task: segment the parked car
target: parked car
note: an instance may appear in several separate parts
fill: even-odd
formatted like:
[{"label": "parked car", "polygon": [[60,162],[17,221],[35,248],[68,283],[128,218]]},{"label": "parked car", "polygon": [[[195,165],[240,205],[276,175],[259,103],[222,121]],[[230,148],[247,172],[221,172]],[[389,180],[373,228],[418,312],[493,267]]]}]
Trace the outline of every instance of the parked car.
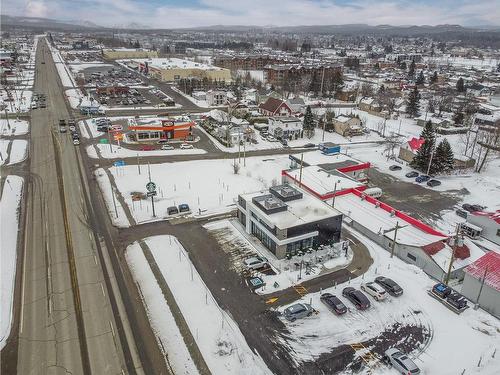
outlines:
[{"label": "parked car", "polygon": [[174,150],[174,147],[170,145],[166,144],[164,144],[161,146],[161,150]]},{"label": "parked car", "polygon": [[386,293],[385,289],[378,284],[374,282],[369,282],[367,283],[362,283],[361,286],[361,290],[365,291],[365,292],[373,297],[376,301],[380,301],[385,299],[386,297]]},{"label": "parked car", "polygon": [[32,103],[31,105],[31,109],[37,109],[38,107],[37,103]]},{"label": "parked car", "polygon": [[342,295],[347,298],[355,305],[357,309],[362,310],[364,310],[370,307],[370,302],[368,299],[362,292],[351,287],[347,287],[342,290]]},{"label": "parked car", "polygon": [[451,288],[446,285],[442,283],[438,283],[433,286],[432,292],[436,295],[444,299],[448,297],[451,294],[452,290]]},{"label": "parked car", "polygon": [[187,204],[180,204],[178,207],[180,213],[187,212],[191,211],[190,210],[189,205]]},{"label": "parked car", "polygon": [[321,302],[323,302],[330,310],[334,312],[338,315],[341,315],[347,312],[347,308],[338,297],[329,293],[323,293],[320,297]]},{"label": "parked car", "polygon": [[175,206],[171,206],[167,208],[167,214],[170,215],[174,215],[179,213],[179,211],[177,207]]},{"label": "parked car", "polygon": [[310,304],[302,303],[298,303],[293,305],[292,305],[285,309],[283,312],[284,317],[289,321],[293,322],[297,319],[301,319],[302,318],[311,316],[314,311],[311,305]]},{"label": "parked car", "polygon": [[421,175],[419,176],[414,180],[418,183],[426,182],[426,181],[430,180],[430,176],[426,175]]},{"label": "parked car", "polygon": [[397,171],[402,169],[402,167],[398,165],[391,165],[389,168],[389,170],[393,171]]},{"label": "parked car", "polygon": [[256,256],[245,259],[243,262],[245,268],[251,270],[257,270],[265,267],[268,266],[268,262],[267,258],[259,256]]},{"label": "parked car", "polygon": [[312,143],[308,143],[304,145],[303,148],[312,148],[316,147],[316,145]]},{"label": "parked car", "polygon": [[466,210],[462,209],[456,209],[455,212],[457,215],[458,216],[466,219],[468,214],[468,212]]},{"label": "parked car", "polygon": [[448,295],[447,300],[451,305],[460,310],[460,309],[464,309],[467,305],[467,299],[459,293],[453,291]]},{"label": "parked car", "polygon": [[141,147],[141,151],[150,151],[155,150],[155,147],[151,145],[142,145]]},{"label": "parked car", "polygon": [[416,375],[420,374],[420,371],[416,364],[406,355],[397,349],[395,348],[391,348],[385,351],[385,359],[389,365],[402,374],[407,375]]},{"label": "parked car", "polygon": [[193,145],[187,143],[183,143],[180,145],[180,149],[193,149]]},{"label": "parked car", "polygon": [[465,210],[469,212],[472,212],[481,211],[486,208],[486,207],[476,204],[463,204],[462,207]]},{"label": "parked car", "polygon": [[167,139],[161,139],[157,141],[157,144],[165,144],[169,142],[169,140]]},{"label": "parked car", "polygon": [[412,172],[408,172],[405,176],[408,178],[415,178],[419,176],[419,173],[415,171],[410,171]]},{"label": "parked car", "polygon": [[433,187],[441,185],[441,182],[440,181],[435,179],[432,179],[428,181],[427,184],[429,187]]},{"label": "parked car", "polygon": [[387,292],[393,296],[399,296],[403,294],[403,290],[400,285],[396,283],[396,282],[389,278],[381,276],[377,276],[379,277],[375,278],[375,282],[384,288]]}]

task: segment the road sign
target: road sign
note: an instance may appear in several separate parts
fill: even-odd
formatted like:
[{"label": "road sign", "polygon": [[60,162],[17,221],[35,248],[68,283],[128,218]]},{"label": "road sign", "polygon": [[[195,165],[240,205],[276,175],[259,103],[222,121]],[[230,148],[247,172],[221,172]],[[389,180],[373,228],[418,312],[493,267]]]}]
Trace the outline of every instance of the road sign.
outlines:
[{"label": "road sign", "polygon": [[155,183],[150,181],[146,185],[146,189],[149,191],[147,192],[152,192],[156,190],[156,185]]},{"label": "road sign", "polygon": [[102,139],[100,139],[99,143],[104,144],[108,144],[108,140],[104,138]]},{"label": "road sign", "polygon": [[152,197],[157,195],[157,192],[155,191],[148,191],[147,194],[148,197]]},{"label": "road sign", "polygon": [[112,164],[116,167],[118,167],[125,166],[126,164],[124,160],[120,160],[116,161]]}]

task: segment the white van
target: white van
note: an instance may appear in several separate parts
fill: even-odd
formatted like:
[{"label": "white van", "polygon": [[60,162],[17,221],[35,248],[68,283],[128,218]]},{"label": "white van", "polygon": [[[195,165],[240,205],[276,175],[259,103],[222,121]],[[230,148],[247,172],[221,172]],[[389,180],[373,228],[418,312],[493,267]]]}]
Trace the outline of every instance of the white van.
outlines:
[{"label": "white van", "polygon": [[378,198],[382,196],[382,189],[381,189],[377,187],[372,187],[374,188],[369,188],[363,191],[364,194],[371,197],[376,198]]}]

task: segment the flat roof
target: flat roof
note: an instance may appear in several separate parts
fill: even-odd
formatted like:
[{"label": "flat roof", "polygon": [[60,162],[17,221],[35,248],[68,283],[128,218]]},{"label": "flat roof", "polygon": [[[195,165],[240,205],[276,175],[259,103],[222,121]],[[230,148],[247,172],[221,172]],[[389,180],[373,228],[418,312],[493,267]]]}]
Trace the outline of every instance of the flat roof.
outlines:
[{"label": "flat roof", "polygon": [[[380,233],[390,239],[394,239],[394,229],[397,223],[403,227],[398,230],[397,235],[396,242],[400,244],[420,247],[446,239],[448,237],[430,234],[404,220],[403,218],[395,216],[391,216],[391,214],[383,209],[351,193],[335,197],[335,208],[374,233]],[[384,231],[388,231],[384,235]]]},{"label": "flat roof", "polygon": [[[334,192],[335,184],[337,181],[336,191],[338,191],[360,187],[365,185],[335,171],[330,172],[318,166],[313,165],[302,168],[302,178],[301,182],[306,186],[321,195],[323,195]],[[295,177],[297,181],[300,179],[300,168],[290,170],[285,171],[293,177]]]},{"label": "flat roof", "polygon": [[189,69],[212,70],[216,70],[221,71],[226,69],[203,63],[196,62],[189,60],[182,59],[176,58],[149,58],[145,59],[130,59],[135,62],[142,63],[147,62],[149,67],[160,69]]},{"label": "flat roof", "polygon": [[[303,198],[289,201],[286,202],[287,207],[286,211],[269,214],[269,215],[259,209],[259,214],[269,223],[280,229],[284,229],[325,219],[341,215],[342,213],[338,210],[332,207],[293,185],[293,188],[303,193]],[[247,202],[251,202],[252,198],[268,194],[268,190],[251,193],[241,195]]]}]

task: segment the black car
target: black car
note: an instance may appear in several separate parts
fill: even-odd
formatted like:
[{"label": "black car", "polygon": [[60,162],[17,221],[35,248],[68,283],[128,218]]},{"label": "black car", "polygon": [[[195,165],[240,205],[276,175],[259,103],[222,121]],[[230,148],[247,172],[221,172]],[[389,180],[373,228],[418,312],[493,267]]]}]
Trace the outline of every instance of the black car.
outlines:
[{"label": "black car", "polygon": [[412,172],[408,172],[405,176],[409,178],[414,178],[419,176],[419,173],[415,171],[410,171]]},{"label": "black car", "polygon": [[181,204],[178,206],[179,212],[183,213],[181,212],[189,212],[190,210],[189,206],[187,205],[189,204]]},{"label": "black car", "polygon": [[398,284],[394,281],[392,279],[381,276],[375,278],[375,282],[384,288],[387,292],[393,296],[399,296],[403,294],[403,290],[399,284]]},{"label": "black car", "polygon": [[175,206],[170,206],[172,207],[168,207],[167,210],[168,215],[174,215],[179,213],[179,211],[177,207]]},{"label": "black car", "polygon": [[465,218],[466,220],[468,213],[466,210],[462,209],[456,209],[455,213],[460,217]]},{"label": "black car", "polygon": [[459,309],[464,309],[467,305],[467,301],[465,297],[460,294],[456,292],[452,292],[447,296],[447,301],[456,308]]},{"label": "black car", "polygon": [[441,182],[438,180],[432,179],[427,182],[427,184],[428,186],[433,187],[441,185]]},{"label": "black car", "polygon": [[389,168],[389,170],[393,171],[397,171],[402,169],[402,167],[398,165],[391,165]]},{"label": "black car", "polygon": [[338,315],[341,315],[347,312],[347,308],[342,302],[339,298],[329,293],[325,293],[320,296],[321,303],[322,301],[330,310],[334,312]]},{"label": "black car", "polygon": [[462,207],[465,210],[469,212],[471,212],[482,211],[485,207],[480,205],[474,204],[463,204]]},{"label": "black car", "polygon": [[370,302],[368,299],[362,292],[351,287],[347,287],[342,290],[342,295],[347,298],[355,305],[358,310],[364,310],[369,308],[370,306]]},{"label": "black car", "polygon": [[304,145],[303,148],[312,148],[316,147],[316,145],[312,143],[308,143]]}]

